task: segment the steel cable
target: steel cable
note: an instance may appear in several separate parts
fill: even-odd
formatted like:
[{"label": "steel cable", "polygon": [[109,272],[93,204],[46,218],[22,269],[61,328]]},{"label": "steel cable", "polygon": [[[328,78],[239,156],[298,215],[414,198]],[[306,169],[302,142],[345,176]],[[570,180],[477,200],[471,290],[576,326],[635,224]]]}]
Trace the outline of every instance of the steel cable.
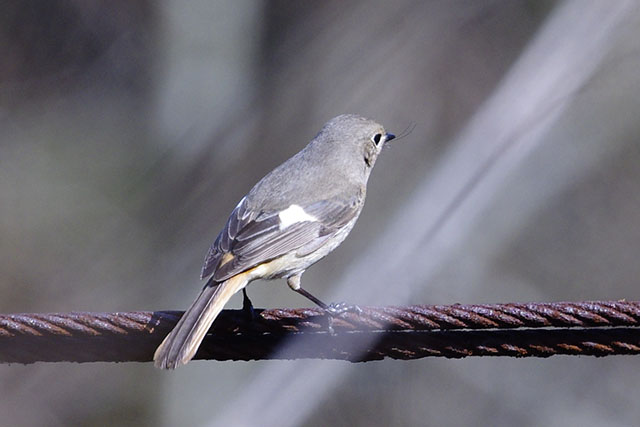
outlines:
[{"label": "steel cable", "polygon": [[[286,309],[256,310],[253,320],[242,310],[224,310],[214,324],[196,357],[201,359],[236,360],[315,358],[338,359],[358,362],[388,358],[399,359],[413,359],[430,356],[457,358],[471,356],[488,356],[545,357],[558,354],[599,356],[640,353],[640,301],[589,301],[585,302],[517,303],[469,305],[417,305],[401,307],[363,307],[361,313],[349,312],[332,319],[320,309]],[[156,347],[177,322],[183,312],[176,311],[147,312],[20,314],[0,314],[0,363],[31,363],[39,361],[107,362],[150,361]],[[305,340],[303,345],[283,345],[301,340]]]}]

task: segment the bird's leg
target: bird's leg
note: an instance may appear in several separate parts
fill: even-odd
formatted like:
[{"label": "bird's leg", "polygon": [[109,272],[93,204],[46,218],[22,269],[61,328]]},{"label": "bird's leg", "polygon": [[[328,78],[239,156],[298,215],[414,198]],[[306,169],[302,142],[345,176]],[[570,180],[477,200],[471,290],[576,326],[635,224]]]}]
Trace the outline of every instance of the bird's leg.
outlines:
[{"label": "bird's leg", "polygon": [[356,305],[348,304],[343,302],[337,303],[332,303],[328,305],[301,287],[301,275],[296,275],[288,278],[287,283],[291,289],[302,295],[310,300],[323,309],[326,313],[330,315],[329,322],[329,330],[332,335],[334,334],[332,326],[333,317],[338,316],[346,312],[354,312],[359,314],[362,313],[362,309]]},{"label": "bird's leg", "polygon": [[242,288],[243,296],[243,303],[242,310],[244,315],[247,320],[251,322],[251,321],[255,320],[255,316],[256,317],[253,305],[251,301],[248,297],[246,290],[246,288]]},{"label": "bird's leg", "polygon": [[329,309],[329,305],[328,305],[301,287],[301,275],[295,275],[287,278],[287,283],[291,289],[298,293],[302,295],[313,302],[327,312]]}]

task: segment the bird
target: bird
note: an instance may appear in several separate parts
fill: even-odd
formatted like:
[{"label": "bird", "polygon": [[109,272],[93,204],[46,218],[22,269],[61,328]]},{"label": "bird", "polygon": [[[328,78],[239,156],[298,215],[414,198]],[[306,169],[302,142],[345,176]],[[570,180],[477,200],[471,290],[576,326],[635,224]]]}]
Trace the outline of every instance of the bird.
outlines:
[{"label": "bird", "polygon": [[306,269],[326,256],[342,243],[354,226],[364,206],[368,180],[372,169],[384,145],[396,136],[385,131],[383,126],[374,121],[355,114],[342,114],[328,121],[306,147],[262,178],[238,203],[206,255],[200,277],[208,280],[199,295],[154,353],[154,366],[163,369],[174,369],[189,362],[195,355],[203,339],[216,318],[231,297],[254,280],[285,278],[289,287],[329,312],[338,311],[334,306],[326,304],[301,287],[301,277]]}]

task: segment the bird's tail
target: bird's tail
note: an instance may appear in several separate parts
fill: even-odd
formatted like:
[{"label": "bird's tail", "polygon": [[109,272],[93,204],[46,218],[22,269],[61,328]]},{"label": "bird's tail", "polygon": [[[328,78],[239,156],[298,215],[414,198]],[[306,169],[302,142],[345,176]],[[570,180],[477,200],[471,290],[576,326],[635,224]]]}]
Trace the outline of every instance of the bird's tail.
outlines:
[{"label": "bird's tail", "polygon": [[205,335],[215,319],[228,301],[235,293],[245,287],[248,282],[245,274],[239,274],[223,282],[219,283],[210,279],[198,297],[184,314],[176,326],[164,340],[154,353],[154,363],[156,367],[163,369],[173,369],[191,360],[196,353]]}]

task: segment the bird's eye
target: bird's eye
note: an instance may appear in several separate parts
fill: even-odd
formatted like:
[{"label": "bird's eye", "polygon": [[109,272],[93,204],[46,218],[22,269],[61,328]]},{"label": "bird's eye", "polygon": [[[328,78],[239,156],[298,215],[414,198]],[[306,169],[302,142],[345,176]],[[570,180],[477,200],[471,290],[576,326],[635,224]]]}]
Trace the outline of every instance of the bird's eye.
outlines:
[{"label": "bird's eye", "polygon": [[377,146],[380,143],[382,136],[380,133],[376,133],[371,139]]}]

